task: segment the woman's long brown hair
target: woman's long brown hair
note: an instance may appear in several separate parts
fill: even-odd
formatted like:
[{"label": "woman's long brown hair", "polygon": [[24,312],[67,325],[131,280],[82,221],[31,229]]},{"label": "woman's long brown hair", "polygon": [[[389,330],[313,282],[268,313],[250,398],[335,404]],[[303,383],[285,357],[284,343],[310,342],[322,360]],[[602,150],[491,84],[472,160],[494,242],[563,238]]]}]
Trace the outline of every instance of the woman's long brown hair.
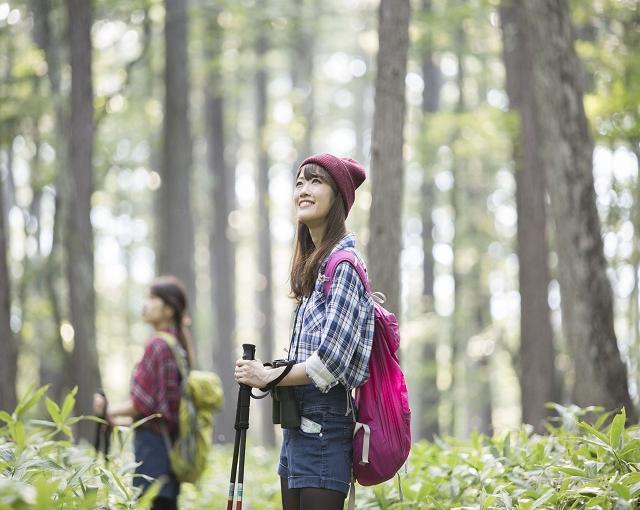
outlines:
[{"label": "woman's long brown hair", "polygon": [[326,220],[326,230],[320,245],[316,247],[313,242],[308,227],[304,224],[298,221],[295,246],[290,275],[291,287],[291,297],[300,302],[303,297],[311,294],[322,263],[334,247],[344,236],[346,232],[345,219],[345,209],[342,198],[338,191],[334,180],[324,168],[316,164],[306,164],[296,173],[296,180],[302,171],[306,180],[317,177],[324,181],[332,188],[335,198],[332,206],[328,212]]},{"label": "woman's long brown hair", "polygon": [[186,324],[188,322],[187,307],[187,295],[185,287],[179,279],[171,275],[166,275],[157,278],[153,283],[150,290],[151,294],[159,298],[168,306],[172,309],[174,313],[173,318],[177,336],[179,342],[187,354],[187,360],[190,368],[195,368],[195,353],[192,338],[189,330]]}]

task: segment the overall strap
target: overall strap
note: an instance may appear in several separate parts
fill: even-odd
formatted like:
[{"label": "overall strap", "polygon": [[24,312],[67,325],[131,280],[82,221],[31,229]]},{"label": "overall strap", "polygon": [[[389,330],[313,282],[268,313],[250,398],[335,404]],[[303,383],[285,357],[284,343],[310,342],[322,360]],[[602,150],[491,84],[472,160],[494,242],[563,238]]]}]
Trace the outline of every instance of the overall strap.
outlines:
[{"label": "overall strap", "polygon": [[371,293],[370,285],[366,271],[364,267],[360,262],[357,256],[352,251],[346,250],[341,250],[330,255],[325,268],[324,275],[323,292],[325,296],[328,296],[331,286],[332,280],[338,265],[343,262],[347,262],[353,266],[356,270],[367,292]]}]

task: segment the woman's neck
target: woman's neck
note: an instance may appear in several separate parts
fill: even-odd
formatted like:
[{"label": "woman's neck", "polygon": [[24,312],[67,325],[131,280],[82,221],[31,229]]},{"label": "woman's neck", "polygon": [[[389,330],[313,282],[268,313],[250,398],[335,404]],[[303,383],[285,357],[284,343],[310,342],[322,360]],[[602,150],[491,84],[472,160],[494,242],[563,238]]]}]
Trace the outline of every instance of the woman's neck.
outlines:
[{"label": "woman's neck", "polygon": [[156,323],[152,324],[152,327],[154,327],[156,331],[167,330],[175,330],[175,325],[170,321],[161,321]]},{"label": "woman's neck", "polygon": [[316,249],[320,246],[326,232],[326,223],[323,222],[322,224],[314,225],[308,225],[309,232],[313,243]]}]

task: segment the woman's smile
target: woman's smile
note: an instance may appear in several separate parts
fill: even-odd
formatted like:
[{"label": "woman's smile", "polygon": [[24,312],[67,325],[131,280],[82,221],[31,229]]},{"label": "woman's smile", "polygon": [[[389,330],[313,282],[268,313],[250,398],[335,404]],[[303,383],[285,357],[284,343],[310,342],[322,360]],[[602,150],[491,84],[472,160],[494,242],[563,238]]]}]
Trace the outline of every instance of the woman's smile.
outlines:
[{"label": "woman's smile", "polygon": [[297,208],[297,212],[298,220],[308,225],[324,221],[330,209],[334,199],[334,193],[329,184],[316,176],[312,176],[308,181],[302,173],[298,177],[294,192],[294,203]]}]

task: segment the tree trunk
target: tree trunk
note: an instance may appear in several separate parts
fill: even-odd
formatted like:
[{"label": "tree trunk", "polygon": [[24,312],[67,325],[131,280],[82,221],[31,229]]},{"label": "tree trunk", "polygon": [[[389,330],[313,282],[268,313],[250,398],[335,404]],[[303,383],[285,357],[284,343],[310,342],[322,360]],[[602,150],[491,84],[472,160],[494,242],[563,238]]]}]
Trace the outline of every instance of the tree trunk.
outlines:
[{"label": "tree trunk", "polygon": [[[69,202],[74,207],[67,210],[65,240],[67,266],[66,270],[69,289],[71,323],[74,329],[74,347],[72,355],[72,368],[78,388],[76,412],[91,415],[93,393],[101,386],[96,353],[93,236],[90,218],[93,177],[92,159],[94,142],[92,72],[92,46],[91,42],[92,4],[85,0],[67,0],[70,33],[71,85],[71,112],[69,142],[69,178],[67,182]],[[88,439],[93,428],[93,423],[80,422],[78,430],[79,436]]]},{"label": "tree trunk", "polygon": [[[493,351],[490,347],[491,339],[486,331],[490,323],[489,314],[489,297],[483,292],[481,279],[482,255],[479,254],[478,259],[471,270],[466,279],[468,283],[468,308],[470,312],[463,328],[465,339],[464,360],[465,365],[466,405],[467,418],[464,423],[466,429],[464,436],[468,437],[474,432],[491,436],[493,432],[492,413],[492,401],[490,381],[490,357]],[[464,234],[468,236],[474,235],[469,231]],[[475,227],[471,219],[471,231]]]},{"label": "tree trunk", "polygon": [[[266,35],[261,31],[258,35],[256,43],[256,59],[257,63],[256,82],[256,124],[258,164],[257,168],[258,228],[258,280],[257,285],[258,315],[260,334],[260,354],[262,358],[269,361],[273,360],[273,316],[272,251],[270,229],[269,184],[269,163],[265,133],[267,125],[267,85],[268,79],[266,69],[265,56],[268,46]],[[262,433],[265,444],[275,446],[274,429],[270,412],[263,412],[262,417]]]},{"label": "tree trunk", "polygon": [[[5,212],[5,191],[4,180],[0,174],[0,350],[3,354],[0,358],[0,409],[11,413],[16,405],[17,348],[16,341],[11,328],[11,284],[8,263],[10,240],[7,218]],[[12,152],[12,143],[10,139],[6,150]]]},{"label": "tree trunk", "polygon": [[387,298],[386,307],[399,317],[401,312],[400,293],[400,260],[402,249],[402,201],[404,179],[403,154],[405,103],[405,82],[409,36],[410,0],[381,0],[379,11],[379,47],[377,62],[374,123],[373,122],[371,171],[372,185],[372,200],[370,216],[370,240],[368,257],[373,288],[385,293]]},{"label": "tree trunk", "polygon": [[637,414],[629,395],[626,366],[621,359],[614,330],[612,290],[607,276],[600,224],[596,207],[592,166],[593,144],[583,106],[582,68],[575,51],[568,2],[564,0],[528,0],[524,2],[523,29],[533,49],[531,82],[537,110],[542,126],[539,148],[556,227],[563,325],[575,365],[573,401],[580,406],[599,405],[607,409],[625,407],[630,420],[635,422]]},{"label": "tree trunk", "polygon": [[222,381],[225,397],[225,406],[217,418],[216,437],[219,442],[227,442],[233,439],[236,404],[232,397],[237,390],[233,377],[236,318],[235,311],[235,253],[234,244],[229,235],[229,215],[234,207],[234,187],[235,173],[227,164],[225,157],[226,132],[224,122],[225,107],[223,89],[223,82],[221,70],[223,31],[217,21],[217,11],[209,16],[206,56],[208,75],[205,93],[207,160],[212,183],[211,198],[213,209],[213,220],[211,224],[210,245],[211,298],[213,306],[213,364]]},{"label": "tree trunk", "polygon": [[[629,331],[631,338],[635,339],[632,345],[632,349],[635,366],[632,367],[636,386],[640,386],[640,294],[640,283],[639,279],[640,265],[640,248],[637,241],[633,243],[633,248],[631,256],[631,262],[633,269],[633,288],[632,293],[629,299]],[[634,232],[640,232],[640,177],[636,177],[636,183],[634,191],[634,201],[631,213],[631,219],[634,228]],[[640,165],[640,141],[631,139],[629,142],[631,149],[635,156],[638,164]]]},{"label": "tree trunk", "polygon": [[[291,75],[293,94],[293,105],[297,118],[296,127],[299,121],[303,129],[303,133],[293,132],[293,138],[297,141],[296,146],[298,148],[297,161],[300,162],[305,158],[312,154],[312,139],[314,124],[313,50],[314,46],[313,36],[316,16],[317,16],[317,0],[312,0],[312,6],[307,6],[305,0],[296,0],[294,4],[294,14],[292,18],[292,27],[293,31],[292,38]],[[296,172],[298,165],[294,165],[291,171]],[[307,15],[307,8],[313,11],[311,15]]]},{"label": "tree trunk", "polygon": [[[465,161],[460,156],[454,152],[451,167],[453,178],[453,185],[451,189],[451,208],[453,215],[454,234],[451,247],[453,252],[452,267],[452,273],[454,288],[454,308],[451,320],[450,338],[451,350],[451,379],[448,402],[451,407],[451,420],[449,433],[455,435],[463,434],[466,430],[465,425],[467,421],[466,410],[465,390],[466,373],[464,365],[464,354],[466,346],[465,337],[465,323],[463,319],[463,293],[466,289],[459,266],[459,256],[461,241],[464,237],[463,230],[463,223],[464,207],[460,206],[465,203],[463,180],[460,176],[465,174]],[[456,33],[456,57],[458,64],[456,83],[459,93],[455,109],[456,113],[461,114],[466,110],[465,85],[465,67],[463,58],[465,41],[465,30],[461,24]],[[451,139],[451,144],[461,136],[461,130],[458,126],[453,132]]]},{"label": "tree trunk", "polygon": [[512,4],[508,0],[501,9],[504,60],[507,74],[507,90],[512,108],[519,113],[519,129],[515,136],[514,153],[518,226],[517,232],[521,305],[520,329],[521,335],[518,373],[520,382],[523,422],[533,425],[536,432],[545,433],[544,423],[551,413],[545,406],[546,402],[559,401],[559,395],[555,394],[555,353],[548,301],[549,276],[546,225],[545,185],[543,162],[538,151],[541,125],[538,118],[532,91],[531,47],[523,32],[518,29],[523,23],[516,18],[523,15],[521,5]]},{"label": "tree trunk", "polygon": [[[440,433],[439,429],[438,410],[440,402],[440,397],[437,385],[437,372],[438,366],[436,357],[437,335],[434,334],[425,339],[422,354],[422,363],[425,368],[425,374],[420,384],[423,389],[420,394],[419,437],[431,440]],[[434,289],[433,226],[432,214],[435,195],[433,179],[429,168],[425,168],[421,190],[422,199],[421,204],[423,253],[423,288],[422,295],[429,313],[434,311]],[[422,107],[424,130],[432,119],[432,115],[439,111],[442,76],[438,63],[435,61],[432,50],[432,37],[428,35],[429,39],[422,57],[422,73],[424,84]],[[423,0],[423,13],[427,15],[432,12],[431,0]]]},{"label": "tree trunk", "polygon": [[67,144],[66,135],[68,131],[68,112],[66,112],[66,99],[62,95],[60,79],[60,53],[63,47],[52,20],[52,7],[51,0],[34,0],[32,5],[34,21],[33,39],[44,54],[47,65],[47,75],[50,86],[50,94],[53,100],[54,116],[54,143],[57,169],[55,183],[54,213],[51,251],[48,255],[42,270],[44,278],[45,290],[51,305],[51,317],[55,327],[49,334],[48,342],[41,348],[48,349],[51,355],[41,361],[40,368],[41,384],[50,384],[49,395],[57,401],[62,399],[65,393],[74,385],[72,380],[71,355],[63,349],[63,342],[60,331],[63,319],[62,302],[57,288],[62,285],[61,278],[62,273],[61,233],[64,221],[63,204],[67,201],[61,196],[66,192],[65,185],[67,162],[65,148]]},{"label": "tree trunk", "polygon": [[157,262],[157,272],[174,274],[186,285],[190,309],[195,310],[194,227],[191,211],[191,198],[190,185],[192,170],[192,142],[189,118],[189,108],[188,43],[188,17],[187,0],[165,0],[165,112],[163,126],[163,155],[161,165],[162,186],[159,191],[158,217]]}]

